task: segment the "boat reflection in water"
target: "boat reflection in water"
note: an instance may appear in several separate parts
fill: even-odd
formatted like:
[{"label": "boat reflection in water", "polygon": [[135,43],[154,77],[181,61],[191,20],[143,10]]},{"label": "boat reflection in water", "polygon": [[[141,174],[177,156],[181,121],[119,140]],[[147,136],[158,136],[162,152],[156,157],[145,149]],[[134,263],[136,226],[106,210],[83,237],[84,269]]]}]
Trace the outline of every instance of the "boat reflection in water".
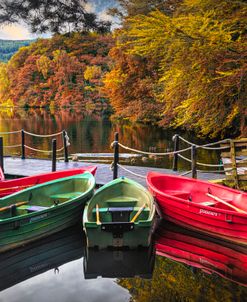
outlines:
[{"label": "boat reflection in water", "polygon": [[129,250],[100,249],[87,249],[86,254],[84,258],[84,275],[85,279],[90,279],[99,277],[108,278],[126,278],[139,277],[147,279],[151,279],[153,271],[155,259],[154,246],[152,245],[148,248],[142,248],[133,250]]},{"label": "boat reflection in water", "polygon": [[57,272],[59,271],[58,267],[68,262],[73,261],[82,257],[84,251],[85,241],[84,234],[81,226],[76,225],[50,236],[22,247],[0,254],[0,291],[8,288],[18,283],[45,272],[53,268]]},{"label": "boat reflection in water", "polygon": [[247,247],[230,243],[204,235],[203,234],[184,229],[176,225],[166,222],[162,222],[156,232],[156,254],[162,256],[169,258],[176,261],[184,263],[193,267],[199,268],[208,274],[215,273],[222,277],[230,280],[244,286],[247,286]]}]

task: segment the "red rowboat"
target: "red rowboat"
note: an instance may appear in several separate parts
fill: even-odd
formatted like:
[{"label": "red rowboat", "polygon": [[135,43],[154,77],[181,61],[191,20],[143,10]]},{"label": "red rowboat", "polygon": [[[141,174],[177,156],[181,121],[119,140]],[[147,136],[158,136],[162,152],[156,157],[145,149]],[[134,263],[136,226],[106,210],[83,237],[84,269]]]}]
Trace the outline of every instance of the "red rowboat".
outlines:
[{"label": "red rowboat", "polygon": [[21,178],[8,180],[4,180],[0,181],[0,198],[24,189],[34,185],[40,184],[46,182],[60,178],[66,177],[78,174],[81,174],[87,171],[95,175],[95,174],[97,167],[95,166],[87,166],[89,167],[84,167],[80,168],[64,170],[60,171],[45,173],[40,174]]},{"label": "red rowboat", "polygon": [[219,185],[214,184],[204,181],[178,176],[150,172],[147,176],[147,182],[149,189],[155,197],[161,212],[162,217],[177,224],[193,229],[202,231],[220,238],[236,242],[243,244],[247,244],[247,194],[243,192]]},{"label": "red rowboat", "polygon": [[176,261],[181,262],[194,267],[202,269],[205,273],[216,273],[222,277],[238,283],[247,287],[247,247],[236,245],[232,243],[227,243],[219,239],[217,240],[204,236],[192,231],[189,231],[167,222],[158,228],[156,235],[156,254],[162,256],[169,258]]}]

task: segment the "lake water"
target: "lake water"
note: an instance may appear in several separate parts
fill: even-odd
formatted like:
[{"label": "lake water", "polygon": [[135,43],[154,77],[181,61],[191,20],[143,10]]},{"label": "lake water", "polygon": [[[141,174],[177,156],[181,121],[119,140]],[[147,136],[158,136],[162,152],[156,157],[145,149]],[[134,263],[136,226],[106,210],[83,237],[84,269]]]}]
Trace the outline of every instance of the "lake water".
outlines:
[{"label": "lake water", "polygon": [[[156,233],[156,243],[164,242],[165,244],[157,246],[156,256],[152,248],[133,251],[126,250],[122,251],[87,249],[81,226],[76,226],[26,246],[0,255],[0,301],[7,302],[23,301],[27,302],[56,301],[64,302],[71,301],[83,301],[87,302],[108,301],[116,302],[129,301],[147,302],[148,301],[246,301],[247,287],[247,268],[246,258],[247,252],[246,248],[232,245],[225,245],[221,242],[213,242],[202,238],[198,239],[195,233],[191,232],[184,235],[184,232],[175,228],[162,225]],[[176,238],[173,244],[169,241]],[[198,245],[200,239],[200,250]]]},{"label": "lake water", "polygon": [[[100,251],[87,249],[81,226],[75,227],[21,248],[0,255],[0,302],[28,301],[32,301],[87,302],[108,301],[117,302],[123,301],[154,302],[170,301],[247,301],[247,249],[236,245],[231,245],[200,236],[192,232],[162,224],[156,231],[154,238],[157,245],[156,254],[154,249],[133,251]],[[57,132],[63,129],[67,130],[71,142],[70,153],[79,152],[112,152],[110,145],[114,137],[114,132],[118,131],[120,140],[123,144],[139,149],[148,151],[151,146],[162,152],[173,148],[172,137],[176,131],[167,131],[153,126],[149,126],[111,123],[103,116],[99,114],[86,115],[80,112],[60,111],[31,110],[0,113],[0,132],[13,131],[22,129],[39,134],[45,134]],[[38,148],[49,150],[51,145],[51,139],[44,139],[26,136],[26,144]],[[200,153],[200,159],[206,162],[218,162],[219,158],[217,153],[209,153]],[[10,136],[4,136],[5,145],[20,144],[20,135],[14,134]],[[185,133],[181,133],[184,137],[197,143],[205,142]],[[167,157],[158,166],[170,167],[172,158]],[[19,149],[4,150],[9,154],[21,154]],[[36,152],[28,152],[28,156],[37,156]],[[180,162],[180,168],[187,168],[184,164]],[[62,143],[58,138],[58,145]]]},{"label": "lake water", "polygon": [[[114,139],[114,132],[119,132],[119,140],[123,145],[134,148],[139,150],[157,152],[166,152],[173,151],[174,148],[172,138],[178,131],[165,130],[156,126],[124,123],[112,123],[103,115],[99,113],[89,115],[83,112],[68,110],[60,110],[48,111],[43,109],[19,110],[0,112],[0,132],[10,132],[22,129],[37,134],[50,134],[59,132],[64,129],[67,131],[70,141],[69,154],[78,153],[96,153],[113,152],[111,144]],[[25,144],[33,148],[44,150],[51,150],[51,142],[52,138],[43,138],[25,135]],[[147,161],[147,157],[143,156],[145,160],[138,161],[137,165],[144,165],[168,168],[172,168],[172,156],[167,156],[151,158]],[[220,159],[219,152],[198,149],[198,162],[219,164]],[[5,146],[17,145],[21,143],[21,134],[3,135]],[[199,139],[192,134],[184,132],[179,134],[191,142],[198,144],[203,144],[209,141]],[[20,155],[20,147],[16,148],[4,148],[5,155]],[[27,149],[26,154],[31,157],[47,157],[46,153],[38,152]],[[178,168],[182,170],[190,170],[190,163],[183,160],[179,160]],[[61,134],[57,137],[57,150],[63,146]],[[186,143],[180,142],[180,149],[189,147]],[[182,155],[190,159],[190,150]],[[120,152],[129,152],[121,148],[120,148]],[[59,152],[58,157],[64,154]]]}]

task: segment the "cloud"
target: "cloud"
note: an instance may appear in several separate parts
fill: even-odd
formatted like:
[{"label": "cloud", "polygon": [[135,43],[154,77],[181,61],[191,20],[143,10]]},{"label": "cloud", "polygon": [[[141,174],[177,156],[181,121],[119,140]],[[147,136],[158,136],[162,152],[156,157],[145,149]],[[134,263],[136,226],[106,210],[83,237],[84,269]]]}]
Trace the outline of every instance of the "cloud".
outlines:
[{"label": "cloud", "polygon": [[26,28],[22,25],[17,24],[13,25],[7,25],[0,27],[0,38],[5,39],[21,40],[26,39],[31,39],[32,37],[27,28]]},{"label": "cloud", "polygon": [[105,11],[100,11],[102,12],[98,13],[98,18],[103,21],[108,21],[112,22],[114,21],[114,17],[109,15],[108,15],[106,10],[103,10]]},{"label": "cloud", "polygon": [[87,4],[86,2],[83,6],[85,10],[89,13],[95,13],[96,12],[96,8],[95,4],[87,2]]}]

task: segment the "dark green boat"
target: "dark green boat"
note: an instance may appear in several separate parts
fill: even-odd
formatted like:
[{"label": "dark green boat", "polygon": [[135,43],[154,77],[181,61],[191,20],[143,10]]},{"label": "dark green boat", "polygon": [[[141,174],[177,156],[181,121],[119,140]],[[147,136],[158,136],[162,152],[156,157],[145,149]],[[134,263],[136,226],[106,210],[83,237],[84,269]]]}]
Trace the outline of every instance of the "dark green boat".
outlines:
[{"label": "dark green boat", "polygon": [[151,238],[151,231],[153,224],[155,209],[153,197],[151,195],[143,186],[134,181],[127,178],[118,178],[101,187],[87,204],[86,204],[83,217],[83,223],[87,238],[87,243],[89,247],[97,247],[100,249],[110,247],[121,247],[135,248],[141,246],[145,247],[149,246]]},{"label": "dark green boat", "polygon": [[95,179],[91,173],[85,171],[85,173],[56,180],[44,183],[0,199],[0,252],[2,252],[49,235],[75,224],[81,220],[82,215],[85,204],[92,196],[95,185]]}]

